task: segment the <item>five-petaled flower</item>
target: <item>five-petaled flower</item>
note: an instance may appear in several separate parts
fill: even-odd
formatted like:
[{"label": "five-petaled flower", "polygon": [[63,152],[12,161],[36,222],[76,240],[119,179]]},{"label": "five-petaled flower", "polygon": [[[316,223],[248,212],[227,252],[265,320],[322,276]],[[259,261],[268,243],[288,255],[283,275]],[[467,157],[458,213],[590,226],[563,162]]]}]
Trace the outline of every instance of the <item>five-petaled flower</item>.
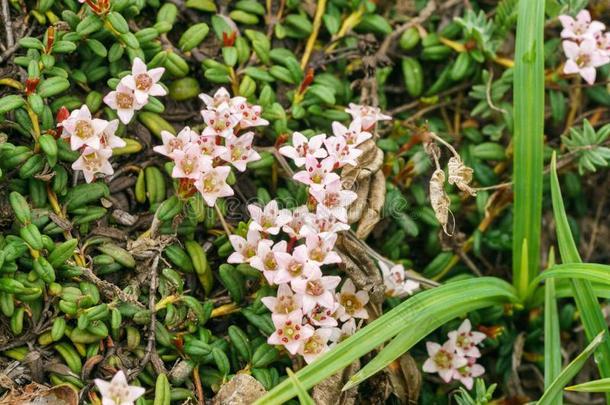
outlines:
[{"label": "five-petaled flower", "polygon": [[145,389],[142,387],[128,385],[126,377],[123,371],[118,371],[114,376],[110,382],[105,381],[101,379],[95,379],[94,381],[102,397],[102,405],[133,405],[137,399],[141,397],[145,393]]}]

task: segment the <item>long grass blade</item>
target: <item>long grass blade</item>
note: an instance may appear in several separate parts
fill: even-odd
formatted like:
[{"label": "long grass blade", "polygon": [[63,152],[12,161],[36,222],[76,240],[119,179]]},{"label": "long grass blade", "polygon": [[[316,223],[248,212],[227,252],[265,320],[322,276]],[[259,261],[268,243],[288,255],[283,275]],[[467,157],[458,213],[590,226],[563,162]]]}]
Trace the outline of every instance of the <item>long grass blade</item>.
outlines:
[{"label": "long grass blade", "polygon": [[[521,297],[525,298],[530,281],[538,273],[543,183],[543,139],[544,117],[544,51],[543,53],[544,0],[521,0],[519,6],[517,28],[514,81],[514,144],[513,177],[514,205],[513,240],[513,283]],[[528,241],[527,250],[528,260],[527,269],[521,265],[524,239]]]},{"label": "long grass blade", "polygon": [[[488,277],[456,281],[418,294],[408,299],[329,351],[312,363],[300,370],[296,375],[305,389],[309,389],[321,381],[346,367],[354,361],[400,333],[409,332],[412,344],[416,343],[448,320],[458,316],[471,309],[480,308],[500,303],[513,302],[518,300],[513,287],[499,279]],[[298,394],[289,380],[284,380],[256,402],[257,405],[281,404]]]},{"label": "long grass blade", "polygon": [[567,387],[564,389],[570,391],[587,392],[610,392],[610,378],[595,380],[580,384],[572,386]]},{"label": "long grass blade", "polygon": [[593,263],[571,263],[567,264],[556,265],[550,268],[535,278],[531,285],[533,287],[542,280],[555,279],[580,279],[607,285],[610,285],[610,265],[606,265]]},{"label": "long grass blade", "polygon": [[566,367],[557,377],[545,391],[542,397],[538,400],[537,405],[556,405],[555,398],[560,395],[566,384],[573,379],[576,374],[580,371],[592,353],[605,341],[607,341],[605,332],[602,332],[597,335],[585,349],[571,362]]},{"label": "long grass blade", "polygon": [[[556,156],[554,152],[551,164],[551,187],[552,201],[559,249],[563,263],[569,264],[582,262],[570,229],[562,198],[556,167]],[[587,338],[590,342],[602,331],[607,330],[606,322],[590,281],[573,278],[571,282],[575,301],[580,314]],[[610,341],[606,340],[596,353],[596,362],[602,378],[610,378]]]},{"label": "long grass blade", "polygon": [[[551,278],[546,281],[545,288],[544,323],[544,335],[545,339],[544,348],[544,382],[545,390],[549,388],[553,381],[561,373],[561,345],[559,319],[555,294],[555,280]],[[563,401],[562,393],[558,393],[555,398],[551,398],[553,404],[562,405]],[[553,248],[551,248],[549,255],[549,266],[553,266],[555,261]]]},{"label": "long grass blade", "polygon": [[293,385],[293,386],[297,392],[297,396],[301,405],[316,405],[313,399],[302,385],[294,373],[291,369],[287,368],[286,370],[287,374]]}]

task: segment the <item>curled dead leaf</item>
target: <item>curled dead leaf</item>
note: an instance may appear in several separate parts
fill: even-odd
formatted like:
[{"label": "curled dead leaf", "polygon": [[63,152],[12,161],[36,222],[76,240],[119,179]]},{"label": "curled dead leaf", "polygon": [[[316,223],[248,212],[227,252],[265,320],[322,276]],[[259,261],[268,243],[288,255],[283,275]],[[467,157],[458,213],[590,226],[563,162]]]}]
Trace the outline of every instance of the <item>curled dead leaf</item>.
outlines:
[{"label": "curled dead leaf", "polygon": [[447,226],[449,217],[450,209],[449,211],[450,200],[444,189],[445,178],[445,174],[443,170],[437,168],[434,172],[431,178],[429,188],[431,205],[434,211],[436,217],[446,234],[451,235],[447,230]]},{"label": "curled dead leaf", "polygon": [[471,195],[472,196],[476,196],[476,191],[469,185],[472,180],[473,176],[473,169],[467,166],[463,163],[459,157],[454,156],[449,159],[448,164],[448,180],[449,184],[454,184],[461,190]]},{"label": "curled dead leaf", "polygon": [[31,383],[22,388],[11,390],[0,399],[0,404],[23,405],[78,405],[78,393],[72,388],[66,385],[59,385],[51,388],[37,383]]}]

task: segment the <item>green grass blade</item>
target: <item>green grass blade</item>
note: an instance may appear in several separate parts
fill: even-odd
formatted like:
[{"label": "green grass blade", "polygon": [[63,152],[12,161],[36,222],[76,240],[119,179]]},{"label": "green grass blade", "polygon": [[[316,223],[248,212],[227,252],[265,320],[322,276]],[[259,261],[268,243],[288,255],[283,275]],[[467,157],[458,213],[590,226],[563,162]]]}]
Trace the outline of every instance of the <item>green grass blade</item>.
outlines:
[{"label": "green grass blade", "polygon": [[[408,299],[329,351],[312,363],[300,370],[296,375],[305,389],[309,389],[319,382],[346,367],[354,361],[400,333],[411,331],[413,345],[447,320],[464,313],[472,303],[478,303],[478,308],[501,302],[518,301],[512,286],[502,280],[490,277],[481,278],[464,280],[449,283],[433,289],[422,292]],[[257,405],[281,404],[295,396],[296,392],[290,381],[285,380],[256,402]],[[454,313],[449,318],[446,313]]]},{"label": "green grass blade", "polygon": [[[490,306],[500,302],[497,295],[490,296],[486,294],[478,295],[470,295],[475,291],[472,287],[468,287],[468,290],[454,301],[452,306],[444,308],[437,304],[431,308],[435,312],[422,314],[421,321],[412,324],[415,329],[407,328],[396,337],[359,371],[353,375],[343,389],[346,390],[359,384],[376,373],[384,368],[407,351],[423,338],[440,326],[454,318],[467,312],[477,309]],[[500,297],[502,300],[506,297]],[[440,287],[435,289],[436,292]]]},{"label": "green grass blade", "polygon": [[[525,298],[529,283],[538,272],[541,225],[543,179],[543,139],[544,117],[544,53],[543,48],[544,6],[545,0],[521,0],[519,6],[517,28],[514,81],[514,144],[513,177],[514,205],[513,240],[513,283],[521,297]],[[522,267],[522,253],[524,240],[528,240],[528,267]]]},{"label": "green grass blade", "polygon": [[[560,374],[562,358],[561,353],[561,345],[559,319],[555,294],[555,280],[552,278],[546,281],[545,288],[544,321],[544,377],[545,389],[548,389],[555,378]],[[562,394],[558,393],[555,398],[551,398],[553,404],[561,405],[563,402]],[[554,266],[554,250],[551,248],[549,255],[549,265]]]},{"label": "green grass blade", "polygon": [[579,372],[590,356],[604,341],[607,341],[605,331],[598,334],[584,350],[571,362],[566,367],[557,377],[545,391],[543,395],[537,402],[538,405],[556,405],[555,399],[562,391],[566,384],[573,379],[575,375]]},{"label": "green grass blade", "polygon": [[589,392],[610,392],[610,378],[601,379],[592,381],[572,386],[567,387],[564,389],[570,391]]},{"label": "green grass blade", "polygon": [[[579,254],[570,229],[562,198],[556,167],[556,156],[554,152],[551,164],[551,188],[552,200],[558,243],[562,261],[567,264],[578,263],[582,261]],[[575,301],[580,314],[587,338],[591,341],[602,331],[607,330],[606,322],[593,289],[592,284],[588,281],[575,278],[571,282]],[[596,353],[596,362],[602,378],[610,378],[610,341],[606,340]]]},{"label": "green grass blade", "polygon": [[607,285],[610,285],[610,265],[597,264],[593,263],[571,263],[569,264],[563,264],[554,266],[542,273],[532,282],[532,288],[540,281],[544,279],[557,279],[561,278],[568,279],[580,279]]},{"label": "green grass blade", "polygon": [[292,383],[295,390],[296,390],[299,401],[301,405],[316,405],[313,399],[302,385],[299,380],[291,369],[287,368],[286,371],[288,376]]}]

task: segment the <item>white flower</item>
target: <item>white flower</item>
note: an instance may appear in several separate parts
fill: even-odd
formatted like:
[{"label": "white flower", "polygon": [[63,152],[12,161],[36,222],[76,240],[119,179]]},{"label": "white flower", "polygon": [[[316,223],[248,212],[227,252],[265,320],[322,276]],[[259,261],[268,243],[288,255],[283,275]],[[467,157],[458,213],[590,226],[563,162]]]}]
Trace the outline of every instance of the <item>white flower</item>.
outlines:
[{"label": "white flower", "polygon": [[[332,215],[331,211],[319,204],[316,206],[316,212],[305,217],[305,223],[300,226],[300,237],[305,237],[311,234],[318,234],[322,235],[328,233],[336,233],[350,229],[350,226],[344,222],[339,221],[336,216]],[[284,231],[286,231],[286,227],[283,227]]]},{"label": "white flower", "polygon": [[102,405],[133,405],[135,401],[145,393],[145,389],[137,386],[129,386],[127,382],[126,377],[123,371],[118,371],[110,382],[99,379],[94,380],[97,387],[102,397]]},{"label": "white flower", "polygon": [[226,138],[233,134],[234,129],[240,120],[240,116],[235,114],[226,106],[222,106],[222,108],[217,110],[202,110],[201,113],[207,126],[203,131],[201,135],[208,136],[220,136]]},{"label": "white flower", "polygon": [[340,307],[339,303],[335,302],[333,306],[329,308],[318,305],[315,306],[310,312],[305,315],[307,319],[310,324],[321,327],[336,327],[338,324],[337,318]]},{"label": "white flower", "polygon": [[72,150],[77,150],[84,146],[88,146],[94,149],[99,149],[101,146],[101,140],[102,134],[108,125],[107,121],[100,119],[93,119],[87,105],[83,105],[80,109],[73,110],[68,118],[61,123],[64,133],[61,135],[65,138],[70,137],[70,145]]},{"label": "white flower", "polygon": [[292,290],[288,284],[280,284],[278,288],[276,297],[269,296],[261,298],[262,303],[273,313],[287,315],[293,312],[297,311],[302,315],[301,307],[301,303],[298,296],[294,294]]},{"label": "white flower", "polygon": [[311,155],[306,155],[305,170],[298,172],[293,175],[293,179],[307,185],[309,185],[311,189],[319,190],[331,183],[340,179],[340,177],[334,172],[336,161],[333,157],[328,157],[320,161]]},{"label": "white flower", "polygon": [[114,173],[113,169],[108,159],[112,155],[112,151],[106,148],[98,149],[94,149],[90,147],[86,147],[79,158],[71,165],[72,169],[84,171],[83,172],[86,182],[89,183],[93,181],[95,174],[100,173],[110,175]]},{"label": "white flower", "polygon": [[365,307],[369,300],[368,292],[362,291],[356,291],[356,288],[351,279],[348,278],[344,283],[340,291],[336,296],[338,302],[341,306],[340,315],[340,321],[346,321],[352,318],[357,318],[368,319],[368,313]]},{"label": "white flower", "polygon": [[158,153],[170,157],[175,150],[183,150],[188,144],[198,141],[199,135],[194,131],[193,131],[187,126],[181,130],[178,134],[174,136],[173,134],[165,130],[161,131],[161,136],[163,144],[154,147],[153,150]]},{"label": "white flower", "polygon": [[479,350],[476,346],[486,338],[485,334],[477,331],[473,331],[469,319],[465,319],[457,330],[448,333],[449,340],[454,347],[458,355],[476,358],[482,356]]},{"label": "white flower", "polygon": [[184,149],[177,149],[172,152],[171,156],[175,163],[172,172],[172,177],[177,178],[186,178],[194,180],[198,180],[202,176],[204,171],[211,171],[211,161],[204,159],[197,144],[192,143],[187,145]]},{"label": "white flower", "polygon": [[293,283],[298,280],[313,278],[318,278],[323,275],[319,266],[309,260],[306,245],[300,245],[295,248],[290,256],[278,255],[277,259],[279,263],[279,270],[274,280],[276,284],[287,283]]},{"label": "white flower", "polygon": [[[231,97],[228,91],[224,87],[220,87],[215,93],[214,96],[210,96],[204,93],[199,94],[199,96],[205,104],[207,109],[211,110],[215,110],[222,107],[228,107],[231,101]],[[241,96],[240,99],[244,99]]]},{"label": "white flower", "polygon": [[353,103],[349,103],[349,107],[345,111],[350,114],[353,118],[355,120],[359,119],[361,122],[361,128],[363,131],[367,131],[373,127],[377,121],[384,120],[389,120],[392,118],[390,116],[382,114],[379,108],[367,106],[358,105]]},{"label": "white flower", "polygon": [[327,155],[327,151],[322,147],[327,135],[323,134],[319,134],[309,138],[298,132],[294,132],[292,136],[292,145],[283,146],[278,150],[281,154],[293,160],[295,166],[300,167],[304,165],[306,161],[306,157],[310,155],[315,158],[325,158]]},{"label": "white flower", "polygon": [[595,82],[596,74],[596,68],[610,62],[610,57],[598,50],[595,40],[591,39],[585,39],[580,44],[570,41],[563,41],[563,48],[568,59],[565,64],[564,69],[564,73],[569,74],[579,74],[584,78],[587,83],[592,84]]},{"label": "white flower", "polygon": [[125,86],[134,91],[135,98],[138,103],[145,104],[148,102],[148,96],[163,96],[167,94],[167,91],[158,83],[166,68],[161,67],[148,70],[146,65],[140,58],[136,57],[133,62],[132,69],[132,74],[126,76],[121,79],[121,81]]},{"label": "white flower", "polygon": [[234,113],[240,117],[239,128],[242,129],[258,126],[265,126],[269,124],[269,122],[261,117],[262,107],[257,105],[252,105],[248,104],[245,100],[237,102],[234,100],[238,97],[231,99],[231,109]]},{"label": "white flower", "polygon": [[278,204],[276,200],[271,200],[263,209],[253,204],[248,205],[248,210],[250,214],[252,221],[249,225],[250,229],[274,235],[278,234],[281,227],[290,222],[292,218],[290,211],[286,209],[279,209]]},{"label": "white flower", "polygon": [[318,305],[329,308],[333,306],[335,302],[334,297],[334,290],[340,282],[341,278],[337,276],[323,276],[315,278],[313,277],[306,279],[305,278],[295,279],[291,281],[291,288],[299,295],[302,300],[302,308],[305,313],[309,312]]},{"label": "white flower", "polygon": [[380,261],[378,263],[382,273],[386,290],[385,292],[387,296],[401,298],[411,294],[420,287],[420,283],[407,279],[406,277],[404,268],[402,264],[396,264],[390,269],[384,262]]},{"label": "white flower", "polygon": [[216,143],[217,136],[207,136],[201,135],[203,136],[199,136],[196,142],[199,146],[202,154],[211,158],[215,158],[227,152],[227,148],[224,146]]},{"label": "white flower", "polygon": [[296,208],[292,211],[292,219],[281,228],[286,233],[292,238],[298,239],[304,236],[301,232],[304,225],[308,220],[311,215],[307,206],[303,205]]},{"label": "white flower", "polygon": [[117,111],[119,118],[124,124],[128,124],[131,120],[136,110],[140,110],[144,105],[144,103],[139,103],[135,97],[134,91],[121,82],[117,86],[115,91],[109,92],[103,99],[108,106]]},{"label": "white flower", "polygon": [[474,382],[474,378],[478,377],[484,374],[485,370],[484,367],[478,364],[474,363],[474,359],[468,359],[468,364],[454,371],[453,378],[460,381],[468,390],[472,389]]},{"label": "white flower", "polygon": [[252,257],[250,261],[250,265],[262,272],[267,281],[270,285],[274,284],[277,273],[280,267],[278,258],[286,258],[287,260],[292,256],[286,252],[287,248],[287,241],[280,241],[271,247],[268,243],[262,243],[258,245],[256,256]]},{"label": "white flower", "polygon": [[348,145],[344,137],[334,136],[326,139],[324,143],[329,154],[331,156],[335,159],[340,167],[341,167],[347,164],[353,166],[357,166],[357,159],[364,153],[359,149],[352,145]]},{"label": "white flower", "polygon": [[202,173],[200,177],[195,181],[195,186],[202,195],[208,206],[212,207],[215,205],[217,198],[222,197],[230,196],[234,194],[233,189],[225,182],[230,172],[230,167],[224,166],[218,166]]},{"label": "white flower", "polygon": [[293,355],[297,353],[301,345],[314,334],[314,329],[309,325],[305,325],[302,323],[303,317],[301,311],[294,311],[289,314],[272,314],[272,318],[275,328],[275,332],[268,338],[267,343],[274,345],[282,345]]},{"label": "white flower", "polygon": [[273,241],[266,239],[262,239],[260,233],[254,229],[250,229],[247,234],[247,238],[246,239],[238,235],[229,235],[229,239],[235,251],[235,252],[230,255],[227,260],[228,263],[250,263],[257,254],[259,249],[259,244],[266,244],[269,248],[273,245]]},{"label": "white flower", "polygon": [[434,342],[426,342],[426,345],[429,357],[423,364],[423,371],[430,373],[438,373],[441,378],[447,383],[451,380],[456,370],[468,364],[467,359],[456,354],[454,348],[449,341],[442,346]]},{"label": "white flower", "polygon": [[332,123],[332,127],[334,135],[341,138],[345,139],[347,145],[352,146],[357,146],[369,139],[372,138],[372,134],[362,129],[363,125],[361,117],[355,117],[351,123],[350,122],[349,128],[345,126],[339,122],[335,121]]},{"label": "white flower", "polygon": [[318,203],[318,209],[327,212],[341,222],[346,223],[348,219],[347,212],[347,207],[357,199],[357,194],[352,191],[343,189],[340,179],[335,179],[334,181],[327,183],[325,188],[311,189],[309,191],[310,193]]},{"label": "white flower", "polygon": [[238,170],[242,172],[246,170],[246,167],[249,162],[260,160],[260,155],[252,147],[252,142],[254,134],[253,132],[248,132],[238,136],[231,135],[226,138],[224,150],[223,152],[219,154],[220,158],[230,163]]},{"label": "white flower", "polygon": [[577,14],[576,19],[567,15],[562,15],[558,17],[563,26],[563,29],[561,33],[561,38],[576,40],[578,41],[593,38],[598,33],[605,29],[605,25],[598,21],[592,21],[589,11],[584,9]]},{"label": "white flower", "polygon": [[108,122],[101,134],[100,142],[103,147],[114,149],[126,146],[126,142],[121,138],[115,135],[120,121],[116,119]]},{"label": "white flower", "polygon": [[307,249],[308,257],[311,262],[319,266],[328,264],[341,263],[341,258],[333,249],[337,239],[337,234],[333,233],[326,233],[324,234],[311,234],[307,235],[305,245]]},{"label": "white flower", "polygon": [[317,357],[329,350],[328,343],[332,333],[332,330],[328,328],[320,328],[315,330],[314,334],[305,341],[301,346],[299,352],[303,357],[306,363],[312,363]]}]

